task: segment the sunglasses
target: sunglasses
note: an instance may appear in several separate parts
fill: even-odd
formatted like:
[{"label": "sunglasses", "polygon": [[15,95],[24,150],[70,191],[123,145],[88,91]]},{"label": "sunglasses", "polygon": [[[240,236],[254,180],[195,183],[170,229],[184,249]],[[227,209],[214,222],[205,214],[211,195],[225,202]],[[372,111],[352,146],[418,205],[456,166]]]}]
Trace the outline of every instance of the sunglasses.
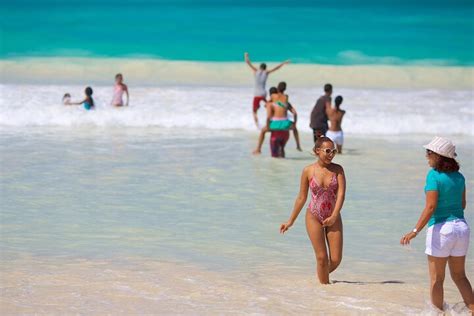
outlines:
[{"label": "sunglasses", "polygon": [[323,152],[328,155],[330,154],[335,155],[337,153],[337,149],[334,149],[326,148],[321,150],[323,151]]}]

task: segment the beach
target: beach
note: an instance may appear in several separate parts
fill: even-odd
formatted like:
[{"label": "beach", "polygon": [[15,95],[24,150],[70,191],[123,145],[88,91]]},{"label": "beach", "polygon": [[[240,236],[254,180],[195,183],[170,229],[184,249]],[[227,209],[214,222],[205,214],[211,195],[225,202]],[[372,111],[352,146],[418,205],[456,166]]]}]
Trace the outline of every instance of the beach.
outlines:
[{"label": "beach", "polygon": [[[4,315],[436,315],[430,301],[430,282],[425,246],[426,227],[408,246],[400,246],[400,237],[413,229],[425,205],[424,185],[429,168],[423,146],[437,135],[453,140],[467,186],[466,222],[473,228],[474,168],[474,77],[472,5],[469,1],[379,1],[317,0],[229,1],[206,0],[80,1],[20,0],[0,3],[0,311]],[[308,201],[295,224],[282,236],[279,226],[288,220],[298,193],[302,168],[315,163],[310,114],[326,83],[334,85],[332,97],[343,95],[344,152],[333,160],[344,167],[348,187],[342,212],[344,241],[342,263],[330,277],[331,285],[321,285],[316,276],[316,258],[303,223]],[[287,59],[291,61],[269,75],[265,91],[285,80],[290,104],[295,108],[303,152],[298,151],[292,134],[286,148],[286,159],[271,159],[268,133],[261,155],[253,155],[259,131],[251,117],[255,75],[243,60],[247,51],[256,70],[265,62],[269,71]],[[468,315],[460,294],[447,274],[444,289],[448,315]],[[62,99],[67,92],[73,102],[84,101],[86,86],[94,102],[90,112],[81,105],[65,106]],[[126,86],[113,84],[120,73],[129,91],[129,106],[118,107]],[[473,242],[466,257],[466,273],[472,282],[474,275]],[[257,111],[261,129],[267,119],[264,107]]]},{"label": "beach", "polygon": [[[346,153],[336,157],[335,162],[344,165],[348,182],[346,202],[342,214],[344,222],[344,258],[340,267],[330,278],[341,282],[330,286],[319,286],[315,276],[315,258],[305,230],[303,216],[285,236],[279,234],[279,225],[287,220],[297,193],[301,168],[315,161],[309,153],[311,134],[303,133],[303,154],[295,151],[293,139],[287,146],[287,160],[270,159],[266,142],[261,158],[250,155],[255,142],[255,133],[236,130],[85,127],[32,127],[2,133],[2,282],[2,309],[14,314],[32,313],[127,314],[216,314],[245,313],[268,314],[319,313],[342,314],[417,314],[429,312],[429,296],[423,233],[408,247],[399,246],[399,239],[416,221],[424,203],[423,188],[427,167],[422,146],[426,141],[426,136],[351,137],[347,140]],[[468,201],[473,201],[473,144],[470,137],[455,136],[467,185]],[[445,300],[452,305],[460,302],[455,286],[447,279]],[[474,274],[472,257],[467,258],[468,275]],[[465,217],[472,226],[472,216],[468,209]]]}]

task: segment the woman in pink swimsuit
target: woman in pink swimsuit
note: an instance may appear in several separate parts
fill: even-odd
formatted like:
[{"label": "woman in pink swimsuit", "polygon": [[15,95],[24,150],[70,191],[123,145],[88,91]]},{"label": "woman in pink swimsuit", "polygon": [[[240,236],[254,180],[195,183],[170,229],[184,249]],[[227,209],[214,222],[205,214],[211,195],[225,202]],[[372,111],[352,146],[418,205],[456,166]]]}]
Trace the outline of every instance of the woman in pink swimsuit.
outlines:
[{"label": "woman in pink swimsuit", "polygon": [[317,275],[321,284],[329,284],[329,274],[335,270],[342,260],[343,230],[342,221],[340,213],[345,199],[345,176],[342,166],[332,163],[332,160],[337,151],[333,142],[328,137],[321,137],[316,141],[314,152],[318,158],[317,162],[305,167],[302,173],[300,185],[300,190],[295,202],[294,207],[289,220],[280,226],[280,232],[284,233],[292,226],[306,202],[309,189],[311,193],[311,200],[306,213],[306,225],[307,231],[315,252],[317,263]]},{"label": "woman in pink swimsuit", "polygon": [[129,96],[128,89],[127,85],[123,83],[123,77],[120,73],[115,76],[114,96],[113,94],[113,96],[112,105],[117,106],[117,107],[124,106],[123,99],[123,95],[125,92],[127,99],[125,105],[126,106],[128,106],[129,100]]}]

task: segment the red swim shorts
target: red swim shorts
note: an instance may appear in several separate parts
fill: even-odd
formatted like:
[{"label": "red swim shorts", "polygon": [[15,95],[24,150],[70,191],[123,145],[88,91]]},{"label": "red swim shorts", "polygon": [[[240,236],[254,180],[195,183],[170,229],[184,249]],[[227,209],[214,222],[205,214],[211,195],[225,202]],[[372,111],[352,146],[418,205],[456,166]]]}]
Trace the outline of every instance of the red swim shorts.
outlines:
[{"label": "red swim shorts", "polygon": [[273,131],[271,132],[270,145],[271,153],[272,157],[279,158],[283,158],[285,157],[285,153],[284,148],[289,138],[289,131]]},{"label": "red swim shorts", "polygon": [[256,112],[257,112],[257,111],[260,107],[260,102],[262,101],[266,101],[266,100],[265,96],[255,96],[253,100],[253,111]]}]

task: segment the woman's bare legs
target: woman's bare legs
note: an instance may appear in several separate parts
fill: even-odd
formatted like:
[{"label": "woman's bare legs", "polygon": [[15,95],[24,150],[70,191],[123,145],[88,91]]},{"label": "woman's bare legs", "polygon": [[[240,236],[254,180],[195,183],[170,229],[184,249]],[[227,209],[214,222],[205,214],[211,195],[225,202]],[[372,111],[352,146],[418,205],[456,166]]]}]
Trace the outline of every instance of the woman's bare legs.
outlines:
[{"label": "woman's bare legs", "polygon": [[324,228],[308,210],[306,213],[306,224],[307,232],[315,252],[317,264],[316,266],[317,274],[318,279],[321,284],[329,284],[329,263],[326,245],[326,240]]},{"label": "woman's bare legs", "polygon": [[326,237],[329,250],[329,273],[333,272],[339,265],[342,261],[343,241],[343,228],[341,216],[339,216],[335,223],[331,226],[326,228]]},{"label": "woman's bare legs", "polygon": [[430,277],[431,281],[430,292],[432,304],[438,308],[438,309],[443,310],[444,294],[443,285],[445,277],[445,273],[446,265],[448,261],[448,257],[443,258],[439,257],[428,256],[428,261]]},{"label": "woman's bare legs", "polygon": [[474,294],[470,283],[466,276],[465,271],[465,256],[459,257],[454,257],[450,256],[448,260],[448,263],[452,280],[453,280],[457,287],[466,305],[471,311],[471,313],[474,313]]}]

